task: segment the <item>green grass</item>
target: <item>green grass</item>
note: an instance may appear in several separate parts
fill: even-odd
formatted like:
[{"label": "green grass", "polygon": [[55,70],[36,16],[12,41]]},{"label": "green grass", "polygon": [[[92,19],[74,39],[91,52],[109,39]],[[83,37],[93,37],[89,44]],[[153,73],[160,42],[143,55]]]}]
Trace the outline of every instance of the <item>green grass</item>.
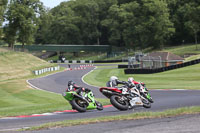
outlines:
[{"label": "green grass", "polygon": [[139,112],[123,115],[107,116],[94,118],[74,120],[66,120],[64,121],[47,123],[39,126],[33,127],[26,129],[24,129],[19,131],[30,130],[38,130],[54,128],[66,127],[79,125],[94,124],[92,123],[107,122],[123,120],[133,120],[142,119],[159,118],[172,117],[180,115],[193,114],[199,114],[200,112],[200,107],[183,107],[185,108],[173,109],[168,110],[161,112]]},{"label": "green grass", "polygon": [[200,89],[200,64],[196,64],[198,65],[194,65],[187,67],[178,69],[164,72],[160,73],[152,74],[131,74],[125,75],[123,69],[97,69],[90,73],[86,76],[85,75],[84,80],[88,83],[92,85],[99,86],[105,86],[106,82],[109,80],[110,76],[116,76],[121,80],[127,81],[128,77],[135,77],[133,78],[137,81],[141,81],[145,83],[149,89]]},{"label": "green grass", "polygon": [[184,62],[192,61],[193,60],[200,59],[200,54],[196,55],[195,55],[185,58]]},{"label": "green grass", "polygon": [[[10,116],[34,114],[48,112],[52,112],[58,110],[62,110],[71,109],[71,107],[67,101],[60,95],[47,92],[34,89],[31,88],[26,82],[27,79],[39,77],[41,76],[34,76],[32,72],[33,70],[37,70],[38,69],[58,65],[56,64],[51,64],[38,58],[26,53],[20,52],[16,52],[10,51],[3,49],[0,48],[0,117]],[[108,100],[106,99],[97,99],[100,100],[103,104],[108,104]],[[43,76],[50,73],[51,72],[40,75]]]},{"label": "green grass", "polygon": [[[195,45],[197,44],[191,44],[189,45],[184,45],[172,47],[166,48],[165,48],[161,51],[165,51],[173,53],[177,55],[183,56],[185,54],[200,54],[200,44]],[[197,50],[196,48],[197,45]]]}]

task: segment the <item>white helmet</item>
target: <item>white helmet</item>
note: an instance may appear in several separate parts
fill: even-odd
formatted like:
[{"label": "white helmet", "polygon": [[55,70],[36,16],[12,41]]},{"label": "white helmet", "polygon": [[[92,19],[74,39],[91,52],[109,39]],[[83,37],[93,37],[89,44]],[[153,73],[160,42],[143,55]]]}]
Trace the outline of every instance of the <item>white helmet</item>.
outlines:
[{"label": "white helmet", "polygon": [[110,79],[110,81],[114,81],[118,79],[116,76],[111,76]]},{"label": "white helmet", "polygon": [[133,77],[129,77],[128,80],[129,82],[133,82],[134,80],[134,78]]}]

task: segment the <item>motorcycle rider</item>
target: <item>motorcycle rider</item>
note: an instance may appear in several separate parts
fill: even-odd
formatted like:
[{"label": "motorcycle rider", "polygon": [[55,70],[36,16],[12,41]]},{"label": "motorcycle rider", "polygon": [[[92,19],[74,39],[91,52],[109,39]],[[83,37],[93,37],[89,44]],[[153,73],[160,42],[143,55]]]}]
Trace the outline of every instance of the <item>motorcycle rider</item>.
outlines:
[{"label": "motorcycle rider", "polygon": [[68,87],[66,91],[73,91],[77,92],[78,95],[81,95],[81,92],[87,92],[85,93],[92,91],[90,89],[81,87],[76,85],[73,81],[69,81],[68,83]]},{"label": "motorcycle rider", "polygon": [[144,88],[145,86],[145,84],[144,83],[135,81],[133,77],[129,77],[128,80],[128,82],[133,83],[137,88],[138,89],[140,90],[140,86],[141,84]]},{"label": "motorcycle rider", "polygon": [[124,85],[128,82],[122,81],[121,81],[117,78],[119,77],[113,76],[111,76],[110,79],[106,84],[107,87],[117,87],[118,85],[119,84],[123,84]]},{"label": "motorcycle rider", "polygon": [[133,77],[129,77],[128,80],[128,82],[130,82],[134,84],[139,91],[141,95],[142,94],[144,93],[141,91],[141,87],[145,87],[147,89],[145,90],[149,90],[144,86],[146,85],[142,82],[139,82],[135,81]]},{"label": "motorcycle rider", "polygon": [[[113,76],[111,76],[110,79],[106,84],[107,87],[113,87],[117,88],[122,91],[123,94],[125,94],[129,93],[129,90],[127,90],[135,85],[130,82],[122,81],[121,81],[117,78],[119,77]],[[118,84],[126,85],[124,86],[118,87]]]}]

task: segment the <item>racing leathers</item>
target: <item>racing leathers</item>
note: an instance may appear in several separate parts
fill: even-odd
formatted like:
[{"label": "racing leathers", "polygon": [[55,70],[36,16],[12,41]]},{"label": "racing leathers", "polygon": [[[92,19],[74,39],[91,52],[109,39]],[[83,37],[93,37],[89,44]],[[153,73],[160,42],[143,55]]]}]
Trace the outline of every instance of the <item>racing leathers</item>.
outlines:
[{"label": "racing leathers", "polygon": [[124,85],[128,82],[118,80],[117,78],[116,80],[108,81],[106,84],[107,87],[117,87],[118,85],[119,84],[123,84]]},{"label": "racing leathers", "polygon": [[90,92],[91,90],[87,88],[85,88],[78,86],[74,83],[70,81],[68,84],[68,87],[66,91],[73,91],[77,92],[78,95],[81,95],[81,92]]}]

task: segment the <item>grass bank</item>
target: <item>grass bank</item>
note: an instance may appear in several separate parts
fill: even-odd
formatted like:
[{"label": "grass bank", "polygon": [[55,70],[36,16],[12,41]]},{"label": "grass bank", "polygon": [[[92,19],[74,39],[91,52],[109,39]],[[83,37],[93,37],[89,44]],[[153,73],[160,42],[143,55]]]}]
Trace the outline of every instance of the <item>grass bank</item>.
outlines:
[{"label": "grass bank", "polygon": [[183,68],[178,69],[164,72],[160,73],[152,74],[127,74],[129,75],[124,74],[124,69],[101,69],[97,69],[90,73],[86,76],[84,77],[84,81],[85,81],[90,84],[96,86],[105,86],[106,82],[109,80],[110,76],[116,76],[121,80],[127,81],[128,77],[135,77],[133,78],[137,81],[141,81],[145,83],[149,89],[200,89],[200,81],[199,83],[200,77],[200,64],[196,64],[198,65],[194,65]]},{"label": "grass bank", "polygon": [[[55,64],[53,65],[29,54],[21,52],[16,52],[10,51],[3,49],[0,48],[0,117],[10,116],[25,115],[41,113],[48,112],[52,112],[58,110],[62,110],[71,109],[71,107],[67,101],[60,95],[47,92],[34,89],[31,88],[26,82],[27,79],[39,77],[39,76],[34,76],[32,72],[34,70],[36,70],[42,68],[53,66],[57,65]],[[105,104],[106,100],[103,100],[99,99]],[[42,75],[41,76],[43,76],[51,73],[47,73]]]},{"label": "grass bank", "polygon": [[[195,45],[197,44],[191,44],[189,45],[183,45],[171,47],[165,48],[161,51],[164,51],[174,53],[174,54],[182,56],[186,54],[200,54],[200,44]],[[196,48],[197,46],[197,50]]]},{"label": "grass bank", "polygon": [[79,125],[94,124],[92,123],[107,122],[123,120],[133,120],[142,119],[159,118],[172,117],[180,115],[193,114],[199,114],[200,112],[200,107],[183,107],[185,108],[173,109],[168,110],[161,112],[137,112],[129,114],[123,115],[111,116],[107,116],[95,118],[86,119],[74,120],[68,120],[57,122],[49,123],[34,127],[29,128],[23,130],[38,130],[54,128],[66,127]]}]

